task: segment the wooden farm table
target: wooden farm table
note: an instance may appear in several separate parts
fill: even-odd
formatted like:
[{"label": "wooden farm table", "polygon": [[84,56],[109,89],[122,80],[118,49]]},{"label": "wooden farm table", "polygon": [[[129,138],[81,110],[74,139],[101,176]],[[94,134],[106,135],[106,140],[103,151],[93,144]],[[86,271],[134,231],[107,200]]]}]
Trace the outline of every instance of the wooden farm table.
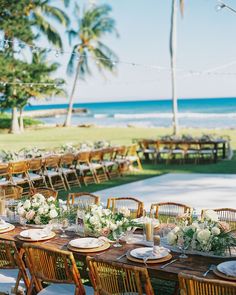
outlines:
[{"label": "wooden farm table", "polygon": [[[179,260],[161,270],[161,266],[167,262],[159,264],[148,264],[147,267],[151,278],[157,278],[172,281],[178,281],[178,272],[184,272],[201,277],[205,271],[210,267],[208,266],[212,264],[216,265],[229,259],[206,257],[201,256],[191,255],[186,259],[180,259],[178,258],[179,254],[177,253],[170,253],[173,255],[173,259],[178,259]],[[72,252],[77,260],[81,261],[84,265],[83,269],[80,270],[82,278],[88,278],[86,263],[86,255],[93,256],[99,255],[99,259],[101,259],[108,262],[112,261],[116,261],[117,257],[118,257],[125,253],[129,250],[144,246],[123,244],[122,248],[115,248],[112,246],[107,250],[97,253],[82,254],[77,252]],[[38,242],[37,244],[51,247],[54,249],[68,250],[67,245],[70,240],[78,237],[75,233],[71,232],[66,232],[71,238],[61,238],[58,234],[52,239],[46,241]],[[10,232],[0,234],[0,239],[12,240],[16,242],[17,247],[21,248],[23,243],[22,241],[17,238],[17,237],[22,230],[20,226],[16,226],[16,228]],[[129,261],[125,256],[118,261],[125,264],[141,266],[146,267],[141,263],[137,263]],[[207,278],[218,279],[220,278],[213,274],[215,273],[210,272],[207,276]],[[231,260],[236,260],[236,256],[235,258],[231,258]]]}]

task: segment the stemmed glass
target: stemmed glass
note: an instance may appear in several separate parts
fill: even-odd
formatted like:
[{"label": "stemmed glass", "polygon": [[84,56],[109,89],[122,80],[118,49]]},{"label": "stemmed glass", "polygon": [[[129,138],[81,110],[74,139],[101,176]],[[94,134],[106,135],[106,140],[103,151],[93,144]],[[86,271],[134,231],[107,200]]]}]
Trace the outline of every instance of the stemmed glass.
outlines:
[{"label": "stemmed glass", "polygon": [[114,245],[112,245],[116,248],[122,247],[122,244],[119,243],[119,240],[122,235],[121,231],[113,231],[113,237],[115,240],[116,241]]},{"label": "stemmed glass", "polygon": [[25,230],[26,228],[27,230],[26,222],[27,224],[27,219],[21,216],[20,215],[19,222],[22,226],[21,228]]},{"label": "stemmed glass", "polygon": [[62,235],[61,233],[60,237],[65,238],[69,237],[68,236],[67,234],[66,236],[65,230],[68,228],[69,224],[69,220],[66,218],[62,218],[60,221],[60,227],[62,231]]},{"label": "stemmed glass", "polygon": [[188,243],[186,244],[184,240],[180,239],[182,240],[178,241],[178,247],[181,251],[181,255],[180,253],[179,258],[183,259],[187,259],[189,257],[187,256],[185,251],[188,249],[189,245]]}]

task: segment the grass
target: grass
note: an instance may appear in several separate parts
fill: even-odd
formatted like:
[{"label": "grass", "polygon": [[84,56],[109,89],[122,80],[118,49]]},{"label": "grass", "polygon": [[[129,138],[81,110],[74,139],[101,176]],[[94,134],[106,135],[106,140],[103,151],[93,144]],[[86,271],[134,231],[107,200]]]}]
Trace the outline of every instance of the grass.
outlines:
[{"label": "grass", "polygon": [[[33,129],[27,129],[24,133],[15,135],[11,134],[7,134],[6,130],[0,130],[0,149],[5,149],[15,151],[25,147],[32,147],[36,146],[40,148],[46,148],[51,149],[59,146],[65,143],[69,143],[76,144],[87,141],[91,142],[101,140],[107,140],[114,144],[130,144],[134,138],[156,138],[163,135],[171,134],[171,128],[126,128],[128,127],[122,128],[96,127],[86,128],[72,127],[68,128],[56,127],[52,128],[40,127],[36,127]],[[236,130],[225,130],[189,129],[183,129],[181,134],[189,134],[199,136],[197,135],[205,134],[228,135],[231,137],[231,144],[234,149],[236,149]]]},{"label": "grass", "polygon": [[[7,114],[0,114],[0,129],[4,129],[3,132],[7,132],[6,131],[5,129],[9,129],[11,126],[11,116]],[[26,117],[22,120],[24,120],[24,125],[25,127],[36,126],[40,124],[42,124],[42,122],[38,120]]]}]

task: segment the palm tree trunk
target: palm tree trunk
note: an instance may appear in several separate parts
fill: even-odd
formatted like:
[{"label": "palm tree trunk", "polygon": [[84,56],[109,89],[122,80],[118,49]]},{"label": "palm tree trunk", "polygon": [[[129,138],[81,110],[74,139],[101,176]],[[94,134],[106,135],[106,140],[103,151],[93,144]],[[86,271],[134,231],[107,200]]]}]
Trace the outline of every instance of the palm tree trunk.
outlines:
[{"label": "palm tree trunk", "polygon": [[177,0],[172,0],[171,22],[170,39],[170,47],[171,67],[171,73],[172,93],[172,101],[173,121],[172,120],[173,127],[173,135],[177,135],[179,131],[178,116],[178,105],[177,101],[176,84],[176,35],[177,15]]},{"label": "palm tree trunk", "polygon": [[21,133],[22,132],[24,132],[24,127],[23,112],[23,108],[21,108],[20,111],[19,115],[20,114],[19,118],[20,128]]},{"label": "palm tree trunk", "polygon": [[12,109],[12,117],[11,126],[10,133],[14,134],[18,134],[20,133],[20,129],[18,119],[18,114],[17,109],[18,108],[14,107]]},{"label": "palm tree trunk", "polygon": [[63,126],[66,127],[72,126],[71,125],[71,121],[73,106],[74,99],[74,95],[76,88],[77,83],[79,75],[80,62],[82,61],[79,61],[77,65],[75,77],[73,84],[73,85],[69,100],[69,105],[67,114],[66,119]]}]

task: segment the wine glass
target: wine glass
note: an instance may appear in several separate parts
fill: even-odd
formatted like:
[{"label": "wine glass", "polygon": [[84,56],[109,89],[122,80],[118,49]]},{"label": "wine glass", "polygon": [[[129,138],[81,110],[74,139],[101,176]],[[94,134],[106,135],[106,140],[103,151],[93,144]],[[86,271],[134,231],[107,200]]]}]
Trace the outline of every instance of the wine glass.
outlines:
[{"label": "wine glass", "polygon": [[181,255],[180,253],[179,258],[183,259],[187,259],[188,257],[186,254],[186,250],[188,249],[189,245],[190,244],[186,244],[186,242],[182,239],[181,238],[178,242],[178,244],[177,244],[179,249],[181,250]]},{"label": "wine glass", "polygon": [[112,235],[113,233],[113,238],[114,238],[116,242],[115,243],[113,246],[116,248],[122,247],[122,246],[119,242],[119,240],[122,235],[123,234],[119,231],[113,231]]},{"label": "wine glass", "polygon": [[25,230],[26,228],[27,230],[26,222],[27,224],[27,219],[21,216],[20,215],[19,222],[22,226],[21,228]]},{"label": "wine glass", "polygon": [[68,228],[69,224],[69,220],[66,218],[62,218],[60,221],[60,227],[62,231],[62,235],[61,233],[60,237],[67,238],[68,236],[67,234],[66,236],[65,230]]}]

